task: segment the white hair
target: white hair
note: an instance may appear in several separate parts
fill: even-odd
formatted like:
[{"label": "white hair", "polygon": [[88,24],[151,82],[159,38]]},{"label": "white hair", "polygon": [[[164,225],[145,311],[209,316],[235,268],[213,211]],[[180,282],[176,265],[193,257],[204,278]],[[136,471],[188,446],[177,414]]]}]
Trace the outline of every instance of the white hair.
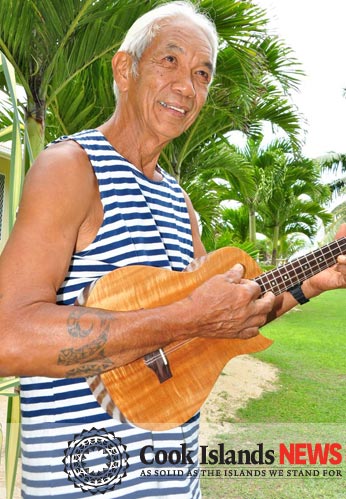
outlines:
[{"label": "white hair", "polygon": [[[197,6],[187,1],[175,1],[163,4],[147,12],[135,21],[128,31],[118,51],[123,51],[130,54],[133,59],[132,72],[135,77],[137,74],[137,65],[143,53],[158,33],[160,29],[160,23],[164,20],[178,18],[183,18],[187,19],[193,24],[201,28],[204,32],[211,46],[213,69],[215,71],[218,47],[218,37],[214,23],[203,13],[198,10]],[[114,87],[115,95],[118,96],[118,89],[114,82]]]}]

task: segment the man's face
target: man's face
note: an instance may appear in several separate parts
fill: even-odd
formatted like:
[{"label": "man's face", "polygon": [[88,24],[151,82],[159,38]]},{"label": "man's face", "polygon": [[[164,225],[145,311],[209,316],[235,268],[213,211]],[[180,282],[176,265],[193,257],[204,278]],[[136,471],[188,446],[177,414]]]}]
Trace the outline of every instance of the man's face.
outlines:
[{"label": "man's face", "polygon": [[150,46],[145,50],[138,64],[138,77],[132,78],[128,91],[127,105],[131,106],[135,114],[137,123],[141,128],[165,142],[171,140],[180,135],[194,122],[207,98],[208,89],[212,76],[212,50],[204,31],[183,19],[177,19],[163,24]]}]

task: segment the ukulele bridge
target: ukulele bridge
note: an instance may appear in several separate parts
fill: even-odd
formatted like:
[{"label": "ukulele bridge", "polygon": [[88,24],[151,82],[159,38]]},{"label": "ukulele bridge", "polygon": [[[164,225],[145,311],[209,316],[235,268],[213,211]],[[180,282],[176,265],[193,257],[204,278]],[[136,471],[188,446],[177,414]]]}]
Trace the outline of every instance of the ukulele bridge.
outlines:
[{"label": "ukulele bridge", "polygon": [[172,375],[169,364],[168,360],[163,350],[164,349],[160,349],[155,351],[144,356],[144,360],[146,365],[155,373],[160,383],[162,383],[172,377]]}]

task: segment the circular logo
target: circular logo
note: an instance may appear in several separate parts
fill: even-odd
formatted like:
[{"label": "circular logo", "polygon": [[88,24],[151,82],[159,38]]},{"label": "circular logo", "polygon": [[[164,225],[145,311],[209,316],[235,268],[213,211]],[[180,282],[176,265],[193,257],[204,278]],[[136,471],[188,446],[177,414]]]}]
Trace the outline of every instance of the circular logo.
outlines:
[{"label": "circular logo", "polygon": [[65,451],[65,456],[63,460],[65,472],[68,474],[68,479],[73,482],[75,487],[92,494],[102,494],[114,489],[116,485],[121,483],[122,478],[126,476],[126,470],[128,467],[128,455],[126,451],[126,446],[122,445],[121,439],[116,437],[113,432],[108,432],[104,429],[99,429],[93,428],[90,430],[85,430],[81,433],[75,436],[73,440],[68,442],[68,447]]}]

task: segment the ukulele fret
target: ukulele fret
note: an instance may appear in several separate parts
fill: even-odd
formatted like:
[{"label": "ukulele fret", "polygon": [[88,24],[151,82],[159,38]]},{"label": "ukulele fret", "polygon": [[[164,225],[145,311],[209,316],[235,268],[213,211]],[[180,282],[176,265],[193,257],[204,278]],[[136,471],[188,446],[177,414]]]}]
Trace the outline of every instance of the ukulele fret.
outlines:
[{"label": "ukulele fret", "polygon": [[272,291],[276,295],[278,295],[299,283],[300,283],[331,266],[336,263],[337,256],[346,252],[346,238],[343,237],[312,252],[276,268],[262,274],[254,279],[261,287],[262,294],[268,291]]}]

